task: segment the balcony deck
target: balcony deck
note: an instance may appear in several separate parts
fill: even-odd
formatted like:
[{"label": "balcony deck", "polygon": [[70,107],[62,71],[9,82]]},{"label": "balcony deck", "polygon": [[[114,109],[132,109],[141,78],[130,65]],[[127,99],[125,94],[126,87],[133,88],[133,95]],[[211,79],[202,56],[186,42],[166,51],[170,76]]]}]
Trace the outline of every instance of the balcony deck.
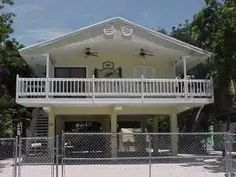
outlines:
[{"label": "balcony deck", "polygon": [[34,107],[39,106],[43,106],[52,104],[63,105],[90,104],[164,104],[176,104],[183,103],[190,104],[194,103],[201,104],[208,104],[213,102],[213,85],[212,80],[192,79],[158,79],[136,78],[21,78],[17,77],[16,102],[25,106]]}]

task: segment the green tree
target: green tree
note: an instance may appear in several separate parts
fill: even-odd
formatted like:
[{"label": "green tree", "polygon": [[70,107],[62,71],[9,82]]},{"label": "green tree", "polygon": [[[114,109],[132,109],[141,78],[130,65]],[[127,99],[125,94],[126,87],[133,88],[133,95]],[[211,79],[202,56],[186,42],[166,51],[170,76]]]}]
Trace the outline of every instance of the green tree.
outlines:
[{"label": "green tree", "polygon": [[[31,70],[19,55],[18,51],[22,46],[15,39],[11,38],[11,33],[13,33],[13,29],[12,26],[13,22],[14,14],[10,12],[1,12],[0,19],[0,137],[8,137],[13,136],[16,132],[16,126],[20,121],[23,125],[23,135],[25,135],[25,128],[30,117],[29,111],[23,108],[15,103],[15,92],[16,78],[16,74],[20,74],[22,76],[27,76],[31,75]],[[2,0],[0,6],[0,11],[3,11],[6,5],[12,5],[14,1],[8,0]]]},{"label": "green tree", "polygon": [[[232,106],[235,100],[235,86],[234,84],[236,80],[236,2],[233,0],[226,0],[222,1],[216,0],[205,0],[206,6],[198,13],[194,17],[192,23],[185,22],[185,24],[173,29],[171,35],[177,38],[195,45],[209,51],[213,53],[208,64],[200,66],[203,73],[212,75],[214,79],[215,93],[215,103],[212,107],[212,111],[216,116],[225,113],[229,113],[233,110]],[[228,122],[228,130],[229,128],[229,120]],[[206,73],[203,72],[209,71]]]}]

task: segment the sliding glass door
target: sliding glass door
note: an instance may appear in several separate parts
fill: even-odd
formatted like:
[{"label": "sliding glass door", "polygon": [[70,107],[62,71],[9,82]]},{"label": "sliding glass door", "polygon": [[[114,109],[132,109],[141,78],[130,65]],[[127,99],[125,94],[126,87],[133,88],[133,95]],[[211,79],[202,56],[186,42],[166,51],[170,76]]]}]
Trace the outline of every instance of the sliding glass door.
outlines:
[{"label": "sliding glass door", "polygon": [[[77,81],[78,80],[71,81],[61,80],[63,81],[58,81],[55,83],[54,84],[54,91],[58,92],[59,93],[64,93],[64,95],[66,95],[62,97],[70,97],[69,95],[73,96],[73,97],[77,96],[76,97],[84,93],[85,93],[86,85],[85,87],[85,82]],[[56,67],[54,71],[54,77],[57,78],[86,78],[86,67]],[[66,94],[65,93],[68,93],[68,95]]]}]

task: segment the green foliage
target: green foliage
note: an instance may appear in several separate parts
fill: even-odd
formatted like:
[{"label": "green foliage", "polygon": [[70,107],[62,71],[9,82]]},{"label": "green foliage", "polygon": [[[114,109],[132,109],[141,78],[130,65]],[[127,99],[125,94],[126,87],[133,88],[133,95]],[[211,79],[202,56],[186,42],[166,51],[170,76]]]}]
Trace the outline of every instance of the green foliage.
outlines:
[{"label": "green foliage", "polygon": [[230,90],[231,83],[231,79],[235,77],[233,71],[236,70],[236,7],[234,1],[227,1],[221,2],[214,0],[206,0],[206,7],[202,9],[202,11],[195,16],[191,25],[192,35],[198,45],[199,46],[204,48],[213,52],[211,72],[214,77],[215,90],[216,96],[216,106],[217,106],[215,110],[219,110],[221,112],[229,111],[231,109],[232,101],[232,96]]},{"label": "green foliage", "polygon": [[2,9],[6,6],[4,5],[13,5],[13,0],[1,0],[0,3],[0,9]]},{"label": "green foliage", "polygon": [[[15,39],[11,39],[10,36],[13,31],[12,27],[14,15],[13,13],[1,13],[0,18],[0,137],[9,137],[13,136],[16,132],[16,126],[20,121],[26,127],[28,122],[30,118],[30,113],[27,109],[20,106],[15,103],[15,92],[16,74],[20,74],[22,76],[27,76],[31,75],[31,71],[27,64],[23,60],[19,55],[18,51],[22,46]],[[5,5],[12,5],[14,1],[8,0],[2,0],[0,6],[0,10],[4,8]],[[22,128],[25,135],[25,127]]]},{"label": "green foliage", "polygon": [[157,29],[156,31],[166,35],[167,34],[168,34],[166,30],[161,28]]},{"label": "green foliage", "polygon": [[[211,108],[211,112],[215,114],[215,115],[231,111],[233,102],[233,96],[235,99],[235,92],[232,92],[232,87],[232,83],[235,83],[236,77],[236,2],[233,0],[226,0],[222,1],[216,0],[205,0],[206,4],[204,8],[198,13],[193,17],[193,21],[190,24],[187,20],[184,25],[180,25],[176,28],[173,28],[171,34],[172,36],[184,41],[195,45],[204,49],[212,52],[213,54],[210,59],[208,64],[204,65],[198,66],[192,70],[192,74],[200,76],[203,75],[212,75],[214,79],[215,93],[215,104]],[[233,88],[235,88],[234,84]]]},{"label": "green foliage", "polygon": [[0,137],[11,137],[13,134],[13,126],[11,117],[12,113],[15,110],[11,107],[13,107],[14,103],[12,99],[9,95],[5,94],[4,94],[0,96],[0,111],[1,109],[0,118]]},{"label": "green foliage", "polygon": [[179,24],[178,27],[174,27],[172,28],[172,32],[169,34],[173,37],[177,39],[179,39],[193,45],[196,45],[197,47],[196,41],[194,40],[192,36],[191,25],[188,20],[187,21],[186,19],[184,24]]}]

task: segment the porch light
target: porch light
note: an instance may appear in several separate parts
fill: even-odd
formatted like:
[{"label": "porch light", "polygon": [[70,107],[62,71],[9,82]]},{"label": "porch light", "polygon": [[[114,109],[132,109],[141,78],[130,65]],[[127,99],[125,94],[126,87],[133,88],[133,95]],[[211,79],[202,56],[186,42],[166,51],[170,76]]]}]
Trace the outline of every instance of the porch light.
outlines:
[{"label": "porch light", "polygon": [[123,107],[119,106],[117,106],[113,109],[116,111],[122,111],[123,109]]}]

